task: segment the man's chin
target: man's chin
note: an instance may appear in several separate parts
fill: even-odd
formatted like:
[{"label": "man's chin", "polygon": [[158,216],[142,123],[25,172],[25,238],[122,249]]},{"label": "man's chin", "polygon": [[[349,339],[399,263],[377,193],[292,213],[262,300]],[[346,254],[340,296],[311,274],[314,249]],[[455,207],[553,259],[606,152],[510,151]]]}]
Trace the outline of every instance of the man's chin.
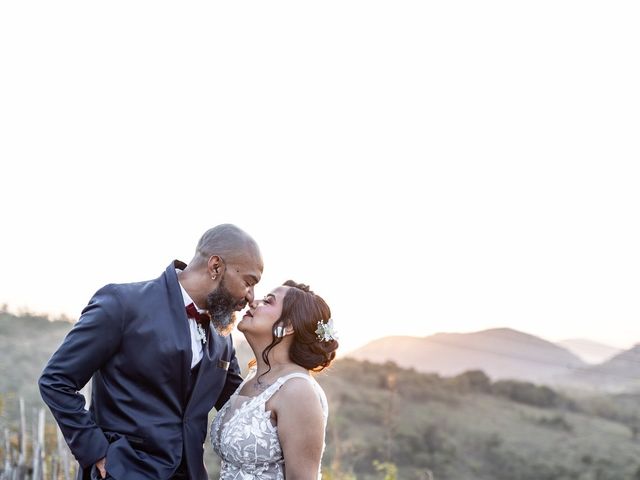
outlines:
[{"label": "man's chin", "polygon": [[225,326],[214,326],[214,327],[219,336],[225,337],[229,335],[232,331],[234,327],[234,323],[232,323]]},{"label": "man's chin", "polygon": [[212,324],[218,334],[222,336],[227,336],[233,330],[236,320],[236,312],[232,312],[222,320],[212,319]]}]

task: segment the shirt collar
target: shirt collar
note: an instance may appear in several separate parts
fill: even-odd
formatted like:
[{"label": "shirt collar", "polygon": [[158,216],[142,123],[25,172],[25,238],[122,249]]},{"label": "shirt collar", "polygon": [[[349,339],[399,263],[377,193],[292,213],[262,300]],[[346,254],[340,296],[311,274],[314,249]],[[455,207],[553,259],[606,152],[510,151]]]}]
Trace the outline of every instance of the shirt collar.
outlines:
[{"label": "shirt collar", "polygon": [[[178,281],[182,295],[185,307],[192,303],[194,304],[199,312],[202,313],[206,311],[205,309],[198,308],[198,307],[182,285],[178,279]],[[180,269],[176,269],[176,273],[178,273],[182,271]]]}]

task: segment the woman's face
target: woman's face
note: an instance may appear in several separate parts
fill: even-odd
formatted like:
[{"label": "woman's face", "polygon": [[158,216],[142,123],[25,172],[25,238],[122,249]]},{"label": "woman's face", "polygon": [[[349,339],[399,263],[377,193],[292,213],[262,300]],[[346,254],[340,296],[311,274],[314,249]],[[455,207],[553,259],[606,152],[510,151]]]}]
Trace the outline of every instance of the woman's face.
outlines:
[{"label": "woman's face", "polygon": [[270,339],[272,338],[273,324],[280,318],[282,311],[282,302],[286,292],[292,287],[283,286],[279,286],[261,300],[256,301],[250,309],[245,314],[237,326],[238,330],[246,335],[249,334],[253,336],[264,336]]}]

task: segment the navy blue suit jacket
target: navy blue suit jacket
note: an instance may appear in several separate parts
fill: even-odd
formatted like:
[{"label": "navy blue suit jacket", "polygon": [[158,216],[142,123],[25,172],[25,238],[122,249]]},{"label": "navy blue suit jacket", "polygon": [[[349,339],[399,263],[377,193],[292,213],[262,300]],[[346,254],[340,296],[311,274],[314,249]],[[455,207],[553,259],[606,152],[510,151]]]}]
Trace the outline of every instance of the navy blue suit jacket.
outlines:
[{"label": "navy blue suit jacket", "polygon": [[[180,464],[185,453],[190,479],[205,480],[207,476],[203,461],[203,446],[207,432],[208,414],[214,406],[219,410],[241,382],[240,372],[230,336],[222,337],[210,327],[197,378],[190,397],[188,391],[192,354],[190,333],[183,300],[175,269],[184,267],[184,263],[176,261],[157,279],[139,283],[107,285],[97,292],[83,311],[80,318],[46,366],[39,381],[41,395],[53,413],[72,452],[80,464],[85,479],[94,463],[106,456],[106,471],[117,480],[169,479]],[[91,408],[85,410],[85,398],[78,392],[92,378]]]}]

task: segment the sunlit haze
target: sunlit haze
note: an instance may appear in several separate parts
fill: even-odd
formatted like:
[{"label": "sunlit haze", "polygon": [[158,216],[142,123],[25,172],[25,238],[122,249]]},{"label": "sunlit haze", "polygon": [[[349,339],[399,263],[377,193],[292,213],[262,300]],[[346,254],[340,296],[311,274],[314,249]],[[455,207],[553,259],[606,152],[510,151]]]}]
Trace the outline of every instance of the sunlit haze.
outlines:
[{"label": "sunlit haze", "polygon": [[190,261],[199,236],[210,226],[229,221],[248,231],[260,244],[266,267],[256,293],[261,296],[289,278],[308,284],[330,304],[344,352],[386,335],[426,335],[506,326],[552,340],[580,337],[626,348],[640,341],[640,142],[639,4],[632,2],[251,2],[176,4],[164,2],[4,2],[0,7],[0,199],[2,212],[0,301],[16,312],[21,309],[76,318],[93,293],[104,284],[156,278],[174,258]]}]

